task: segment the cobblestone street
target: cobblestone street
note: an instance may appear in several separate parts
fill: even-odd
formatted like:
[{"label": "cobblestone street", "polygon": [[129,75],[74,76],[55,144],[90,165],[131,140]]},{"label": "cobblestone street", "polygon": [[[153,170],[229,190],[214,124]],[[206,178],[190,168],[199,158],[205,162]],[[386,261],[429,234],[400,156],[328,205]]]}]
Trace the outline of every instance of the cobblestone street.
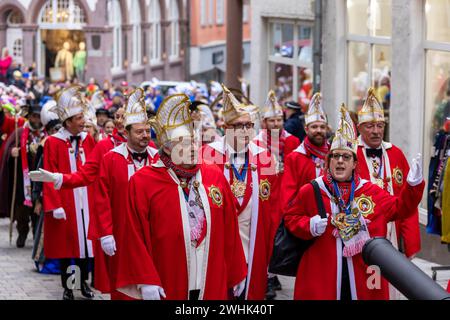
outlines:
[{"label": "cobblestone street", "polygon": [[[31,232],[27,240],[25,248],[19,249],[15,246],[17,233],[14,227],[13,233],[12,244],[9,244],[9,219],[0,219],[0,300],[60,300],[62,296],[62,289],[60,285],[60,279],[59,275],[51,275],[41,274],[37,272],[31,257],[32,241]],[[284,290],[277,291],[277,300],[290,300],[293,296],[295,278],[279,276],[280,281]],[[437,265],[421,259],[416,258],[412,261],[431,277],[431,267]],[[450,277],[450,271],[442,271],[437,273],[437,282],[445,288]],[[96,292],[95,300],[108,300],[110,295],[102,295]],[[75,299],[86,299],[81,296],[80,291],[75,291]]]}]

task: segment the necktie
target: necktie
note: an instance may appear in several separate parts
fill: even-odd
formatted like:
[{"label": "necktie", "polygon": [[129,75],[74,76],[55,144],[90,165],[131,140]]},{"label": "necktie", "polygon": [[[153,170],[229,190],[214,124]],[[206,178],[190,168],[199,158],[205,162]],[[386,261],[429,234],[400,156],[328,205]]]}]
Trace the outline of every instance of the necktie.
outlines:
[{"label": "necktie", "polygon": [[381,147],[380,149],[367,148],[366,151],[367,156],[370,157],[376,157],[381,158],[382,156],[382,151]]},{"label": "necktie", "polygon": [[78,155],[79,149],[79,145],[81,138],[81,136],[70,136],[70,142],[73,143],[73,141],[76,141],[75,153],[75,157],[79,156]]}]

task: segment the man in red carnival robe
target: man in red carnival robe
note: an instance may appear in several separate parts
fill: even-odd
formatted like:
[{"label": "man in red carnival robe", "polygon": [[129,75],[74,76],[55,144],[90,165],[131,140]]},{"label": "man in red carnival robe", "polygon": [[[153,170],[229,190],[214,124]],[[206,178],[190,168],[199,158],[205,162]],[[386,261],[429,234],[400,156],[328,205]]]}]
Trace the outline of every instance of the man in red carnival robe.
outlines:
[{"label": "man in red carnival robe", "polygon": [[311,100],[305,119],[305,129],[307,136],[300,146],[286,158],[284,169],[285,169],[282,182],[283,190],[281,193],[281,205],[283,209],[295,198],[302,186],[322,175],[324,171],[326,156],[329,150],[329,144],[326,139],[327,123],[327,118],[322,106],[322,98],[320,93],[316,93]]},{"label": "man in red carnival robe", "polygon": [[[44,183],[43,195],[44,215],[44,253],[47,258],[54,259],[60,259],[62,285],[64,289],[63,299],[74,300],[73,290],[74,284],[70,283],[72,271],[69,267],[76,265],[81,274],[81,289],[84,296],[90,298],[94,295],[87,284],[89,264],[94,256],[92,241],[87,238],[91,217],[89,207],[89,201],[94,199],[92,187],[86,187],[64,190],[56,190],[52,183]],[[95,144],[92,137],[83,132],[85,122],[84,114],[86,106],[81,95],[79,86],[72,86],[58,93],[56,111],[63,124],[62,128],[55,134],[47,139],[44,148],[44,168],[50,172],[73,173],[80,169],[93,149]]]},{"label": "man in red carnival robe", "polygon": [[272,234],[273,212],[276,205],[274,198],[276,194],[275,186],[277,177],[275,159],[267,150],[257,145],[252,141],[254,124],[253,117],[256,113],[256,107],[240,103],[232,93],[224,85],[223,114],[226,130],[225,136],[203,147],[201,154],[204,162],[217,164],[231,187],[237,208],[241,240],[248,266],[247,284],[245,294],[242,298],[253,300],[263,300],[265,296],[267,283],[267,271],[273,239]]},{"label": "man in red carnival robe", "polygon": [[244,291],[246,271],[245,260],[240,240],[236,211],[229,185],[217,167],[213,165],[197,164],[197,145],[199,141],[194,140],[194,127],[189,111],[189,97],[183,94],[177,94],[166,98],[160,106],[155,117],[151,121],[161,147],[158,160],[136,173],[130,180],[128,194],[128,209],[123,234],[125,247],[119,258],[116,286],[118,290],[134,298],[158,300],[164,298],[174,300],[227,299],[232,288],[234,296],[238,296]]},{"label": "man in red carnival robe", "polygon": [[[273,239],[280,221],[282,212],[281,197],[281,184],[284,168],[284,161],[289,154],[299,146],[300,140],[296,137],[283,129],[283,109],[279,104],[275,95],[275,92],[271,90],[268,94],[265,104],[260,113],[262,120],[262,126],[263,130],[255,137],[254,141],[256,144],[265,148],[275,157],[278,176],[276,180],[277,184],[273,189],[277,192],[273,196],[273,207],[278,209],[273,211],[271,215],[273,220],[272,225],[272,229],[270,237]],[[281,290],[282,288],[278,278],[276,275],[269,274],[268,277],[266,298],[269,300],[276,298],[276,290]]]}]

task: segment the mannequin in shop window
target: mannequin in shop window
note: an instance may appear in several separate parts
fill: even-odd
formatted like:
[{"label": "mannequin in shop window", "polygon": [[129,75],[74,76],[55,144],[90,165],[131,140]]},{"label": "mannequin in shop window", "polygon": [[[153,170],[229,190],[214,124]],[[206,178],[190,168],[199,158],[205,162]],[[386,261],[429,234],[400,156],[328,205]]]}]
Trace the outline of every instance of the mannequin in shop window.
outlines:
[{"label": "mannequin in shop window", "polygon": [[55,62],[55,67],[64,68],[65,81],[66,80],[71,80],[73,76],[73,55],[71,51],[70,50],[70,45],[68,41],[64,42],[63,47],[60,51],[58,51]]},{"label": "mannequin in shop window", "polygon": [[85,82],[85,78],[86,58],[86,49],[85,51],[86,46],[84,42],[80,42],[79,47],[79,49],[75,54],[73,63],[74,67],[75,75],[79,82],[83,83]]}]

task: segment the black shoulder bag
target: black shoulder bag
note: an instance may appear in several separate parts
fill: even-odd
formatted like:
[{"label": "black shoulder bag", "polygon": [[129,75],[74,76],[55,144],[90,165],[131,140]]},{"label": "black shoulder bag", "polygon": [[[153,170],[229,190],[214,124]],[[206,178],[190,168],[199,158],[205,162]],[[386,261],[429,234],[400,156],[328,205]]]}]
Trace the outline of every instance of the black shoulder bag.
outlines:
[{"label": "black shoulder bag", "polygon": [[[315,239],[305,240],[299,238],[291,234],[286,228],[284,224],[284,219],[282,219],[275,236],[273,250],[269,266],[269,272],[271,273],[288,276],[296,276],[299,264],[302,256],[307,249],[311,246]],[[314,191],[317,205],[321,218],[326,218],[326,214],[323,202],[322,200],[319,186],[315,180],[311,181]]]}]

